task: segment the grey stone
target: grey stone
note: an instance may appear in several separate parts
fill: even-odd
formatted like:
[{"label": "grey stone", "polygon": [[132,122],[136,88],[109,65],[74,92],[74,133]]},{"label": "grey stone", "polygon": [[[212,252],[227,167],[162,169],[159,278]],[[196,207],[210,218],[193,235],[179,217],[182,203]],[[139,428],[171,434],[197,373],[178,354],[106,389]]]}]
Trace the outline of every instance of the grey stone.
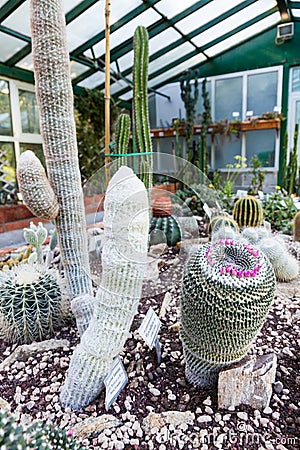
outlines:
[{"label": "grey stone", "polygon": [[283,385],[281,381],[278,381],[274,383],[274,391],[278,394],[282,392],[283,390]]},{"label": "grey stone", "polygon": [[161,307],[159,315],[160,318],[163,319],[166,317],[166,313],[172,300],[172,297],[170,293],[168,292],[167,292],[164,297]]},{"label": "grey stone", "polygon": [[145,269],[144,278],[145,281],[154,281],[158,280],[159,276],[159,266],[161,262],[161,260],[156,257],[153,257],[148,255],[147,258],[147,264]]},{"label": "grey stone", "polygon": [[146,433],[149,433],[150,429],[157,428],[159,429],[166,425],[172,425],[175,427],[184,423],[188,424],[192,424],[195,418],[195,414],[190,411],[181,412],[179,411],[166,411],[161,413],[157,413],[151,412],[148,416],[144,418],[143,423],[143,427]]},{"label": "grey stone", "polygon": [[51,350],[55,350],[59,348],[65,347],[69,347],[70,344],[68,340],[64,339],[61,340],[52,339],[30,344],[26,344],[18,346],[11,355],[6,358],[0,365],[0,371],[5,369],[5,367],[10,366],[17,361],[27,361],[29,357],[34,355],[38,353],[45,352]]},{"label": "grey stone", "polygon": [[227,367],[222,370],[219,375],[218,386],[218,404],[219,408],[224,408],[228,409],[232,406],[238,406],[242,404],[249,405],[256,409],[262,410],[269,406],[272,393],[272,385],[275,380],[277,358],[275,354],[270,354],[257,357],[257,360],[253,357],[246,357],[242,360]]},{"label": "grey stone", "polygon": [[91,417],[84,420],[76,424],[72,427],[73,435],[79,437],[87,437],[94,433],[99,433],[106,430],[120,426],[122,422],[114,416],[105,414],[97,417]]}]

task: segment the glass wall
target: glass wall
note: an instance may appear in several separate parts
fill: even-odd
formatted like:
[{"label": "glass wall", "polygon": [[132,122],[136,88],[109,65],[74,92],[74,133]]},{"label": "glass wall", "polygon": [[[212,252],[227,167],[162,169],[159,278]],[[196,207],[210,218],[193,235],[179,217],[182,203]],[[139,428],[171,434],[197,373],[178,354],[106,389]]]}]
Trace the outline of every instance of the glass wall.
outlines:
[{"label": "glass wall", "polygon": [[12,134],[11,111],[10,104],[10,100],[9,83],[5,80],[0,79],[0,136],[2,135],[7,136],[11,136]]}]

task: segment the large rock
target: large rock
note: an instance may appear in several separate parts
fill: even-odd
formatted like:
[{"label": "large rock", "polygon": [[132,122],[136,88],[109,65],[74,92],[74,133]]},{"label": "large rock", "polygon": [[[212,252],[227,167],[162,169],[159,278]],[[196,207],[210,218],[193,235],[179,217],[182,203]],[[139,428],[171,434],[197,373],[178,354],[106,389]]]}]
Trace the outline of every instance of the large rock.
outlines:
[{"label": "large rock", "polygon": [[155,427],[159,429],[166,425],[173,425],[174,427],[178,426],[182,424],[193,424],[195,417],[194,413],[188,411],[184,412],[174,411],[165,411],[167,412],[157,413],[151,412],[148,416],[144,418],[143,423],[143,428],[147,434],[151,429]]},{"label": "large rock", "polygon": [[74,436],[78,437],[82,437],[84,438],[89,436],[94,433],[101,433],[103,430],[120,426],[123,423],[114,416],[105,414],[98,417],[94,417],[88,418],[79,423],[75,424],[72,430]]},{"label": "large rock", "polygon": [[249,405],[256,409],[262,410],[269,405],[272,393],[272,385],[275,380],[277,362],[277,358],[275,354],[268,354],[257,358],[251,357],[246,357],[240,361],[220,371],[218,382],[218,404],[219,408],[224,408],[237,407],[242,404]]},{"label": "large rock", "polygon": [[53,339],[49,339],[51,340],[47,340],[40,342],[35,342],[31,344],[26,344],[18,346],[11,355],[6,358],[0,365],[0,371],[5,369],[5,367],[10,366],[17,361],[26,361],[29,357],[41,352],[45,352],[51,350],[55,350],[59,348],[68,347],[70,345],[69,341],[65,339],[59,340]]}]

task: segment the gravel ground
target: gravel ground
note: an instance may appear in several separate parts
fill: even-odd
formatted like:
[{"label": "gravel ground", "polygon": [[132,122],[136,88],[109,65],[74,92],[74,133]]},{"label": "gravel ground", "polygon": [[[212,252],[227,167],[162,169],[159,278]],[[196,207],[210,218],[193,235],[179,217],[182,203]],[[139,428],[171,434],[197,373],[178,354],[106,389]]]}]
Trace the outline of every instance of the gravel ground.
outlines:
[{"label": "gravel ground", "polygon": [[[37,419],[46,419],[68,430],[88,417],[96,417],[103,414],[111,414],[121,421],[120,426],[108,429],[85,438],[82,442],[88,449],[155,449],[162,450],[198,448],[203,449],[264,449],[293,450],[299,448],[300,403],[299,344],[300,292],[298,279],[288,284],[278,283],[275,299],[266,321],[251,349],[251,353],[259,355],[275,352],[278,358],[276,380],[270,406],[262,412],[246,406],[233,410],[218,410],[216,392],[193,387],[185,380],[182,348],[178,334],[179,300],[183,264],[186,254],[170,248],[167,253],[160,256],[160,280],[145,284],[143,291],[143,297],[128,340],[121,356],[129,378],[128,383],[108,412],[104,408],[104,391],[91,405],[80,411],[74,412],[61,408],[58,398],[60,388],[65,376],[71,354],[79,339],[76,331],[71,325],[56,332],[55,338],[70,340],[70,347],[38,354],[25,361],[17,361],[10,367],[0,372],[0,395],[11,404],[12,409],[23,423]],[[171,301],[162,322],[160,340],[163,345],[162,362],[158,365],[154,349],[150,351],[140,336],[137,330],[150,305],[159,315],[166,292],[171,294]],[[147,429],[142,422],[150,412],[160,413],[165,411],[191,412],[193,419],[177,426],[169,425]],[[0,340],[0,361],[6,358],[14,348]]]}]

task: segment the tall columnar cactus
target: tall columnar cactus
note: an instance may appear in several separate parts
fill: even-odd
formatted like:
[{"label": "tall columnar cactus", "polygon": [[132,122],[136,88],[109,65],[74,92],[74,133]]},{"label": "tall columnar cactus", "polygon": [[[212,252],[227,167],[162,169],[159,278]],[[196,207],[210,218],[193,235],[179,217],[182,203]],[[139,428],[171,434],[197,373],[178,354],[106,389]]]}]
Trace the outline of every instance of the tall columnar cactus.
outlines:
[{"label": "tall columnar cactus", "polygon": [[[181,94],[181,98],[184,103],[186,112],[186,125],[185,129],[186,135],[186,139],[188,151],[188,160],[194,163],[193,158],[193,128],[195,117],[196,110],[196,106],[198,99],[199,94],[198,85],[198,71],[193,72],[189,70],[185,76],[181,78],[180,83]],[[194,75],[194,92],[192,96],[192,91],[191,80]]]},{"label": "tall columnar cactus", "polygon": [[[128,149],[130,134],[130,130],[131,120],[129,115],[127,114],[121,114],[119,117],[117,125],[116,142],[116,153],[119,155],[123,155],[128,153]],[[122,165],[126,165],[126,157],[122,156],[119,156],[117,161],[118,163],[118,168]]]},{"label": "tall columnar cactus", "polygon": [[186,375],[189,381],[195,385],[204,386],[215,383],[219,370],[230,363],[240,359],[245,355],[263,323],[274,296],[275,284],[275,279],[271,264],[264,255],[249,244],[244,244],[228,239],[220,239],[220,241],[210,244],[203,245],[189,260],[184,271],[181,304],[181,337],[186,363]]},{"label": "tall columnar cactus", "polygon": [[105,199],[104,218],[104,235],[105,239],[102,251],[102,263],[103,267],[101,283],[96,296],[94,311],[93,317],[88,328],[81,338],[81,342],[75,350],[71,360],[67,378],[61,392],[61,403],[66,407],[77,409],[85,406],[95,399],[103,387],[103,381],[112,366],[113,360],[121,350],[128,336],[129,330],[140,299],[144,271],[146,263],[149,226],[148,196],[144,185],[133,173],[130,168],[122,166],[111,180],[108,186]]},{"label": "tall columnar cactus", "polygon": [[254,197],[250,196],[246,196],[248,197],[241,198],[235,203],[232,215],[234,220],[238,223],[239,227],[249,227],[247,226],[253,227],[260,226],[262,222],[263,218],[263,210],[260,201]]},{"label": "tall columnar cactus", "polygon": [[54,270],[50,270],[36,264],[32,264],[24,263],[15,268],[1,273],[0,278],[0,335],[12,343],[29,343],[42,340],[54,331],[54,327],[62,322],[64,309],[61,290],[58,276]]},{"label": "tall columnar cactus", "polygon": [[[39,108],[41,131],[49,181],[53,190],[59,206],[59,213],[55,220],[62,261],[70,289],[72,300],[71,306],[77,321],[77,325],[80,333],[84,331],[92,314],[92,286],[89,267],[85,217],[76,139],[72,89],[69,65],[69,57],[66,39],[65,19],[61,0],[31,0],[32,51],[34,64],[37,99]],[[22,191],[30,209],[34,209],[35,198],[32,193],[32,183],[35,179],[41,188],[41,197],[46,199],[50,189],[46,184],[44,175],[35,163],[36,171],[31,172],[26,176],[27,171],[19,168],[22,174],[19,178]],[[54,213],[49,213],[49,219],[56,216],[57,206]],[[27,199],[25,192],[31,192]],[[23,158],[32,158],[29,154]]]},{"label": "tall columnar cactus", "polygon": [[299,271],[299,267],[298,262],[293,256],[289,254],[283,242],[281,242],[273,237],[260,240],[257,245],[270,261],[273,267],[275,275],[277,280],[286,282],[290,281],[294,279],[298,276]]},{"label": "tall columnar cactus", "polygon": [[300,241],[300,211],[299,211],[295,214],[294,218],[293,225],[294,241]]},{"label": "tall columnar cactus", "polygon": [[[134,36],[134,55],[133,78],[133,95],[134,113],[135,127],[138,146],[140,152],[152,152],[152,144],[150,134],[150,129],[148,105],[148,73],[149,51],[148,34],[146,28],[142,26],[138,26],[135,31]],[[140,169],[142,177],[141,178],[145,185],[146,189],[150,189],[152,185],[152,155],[143,155],[142,162]]]}]

